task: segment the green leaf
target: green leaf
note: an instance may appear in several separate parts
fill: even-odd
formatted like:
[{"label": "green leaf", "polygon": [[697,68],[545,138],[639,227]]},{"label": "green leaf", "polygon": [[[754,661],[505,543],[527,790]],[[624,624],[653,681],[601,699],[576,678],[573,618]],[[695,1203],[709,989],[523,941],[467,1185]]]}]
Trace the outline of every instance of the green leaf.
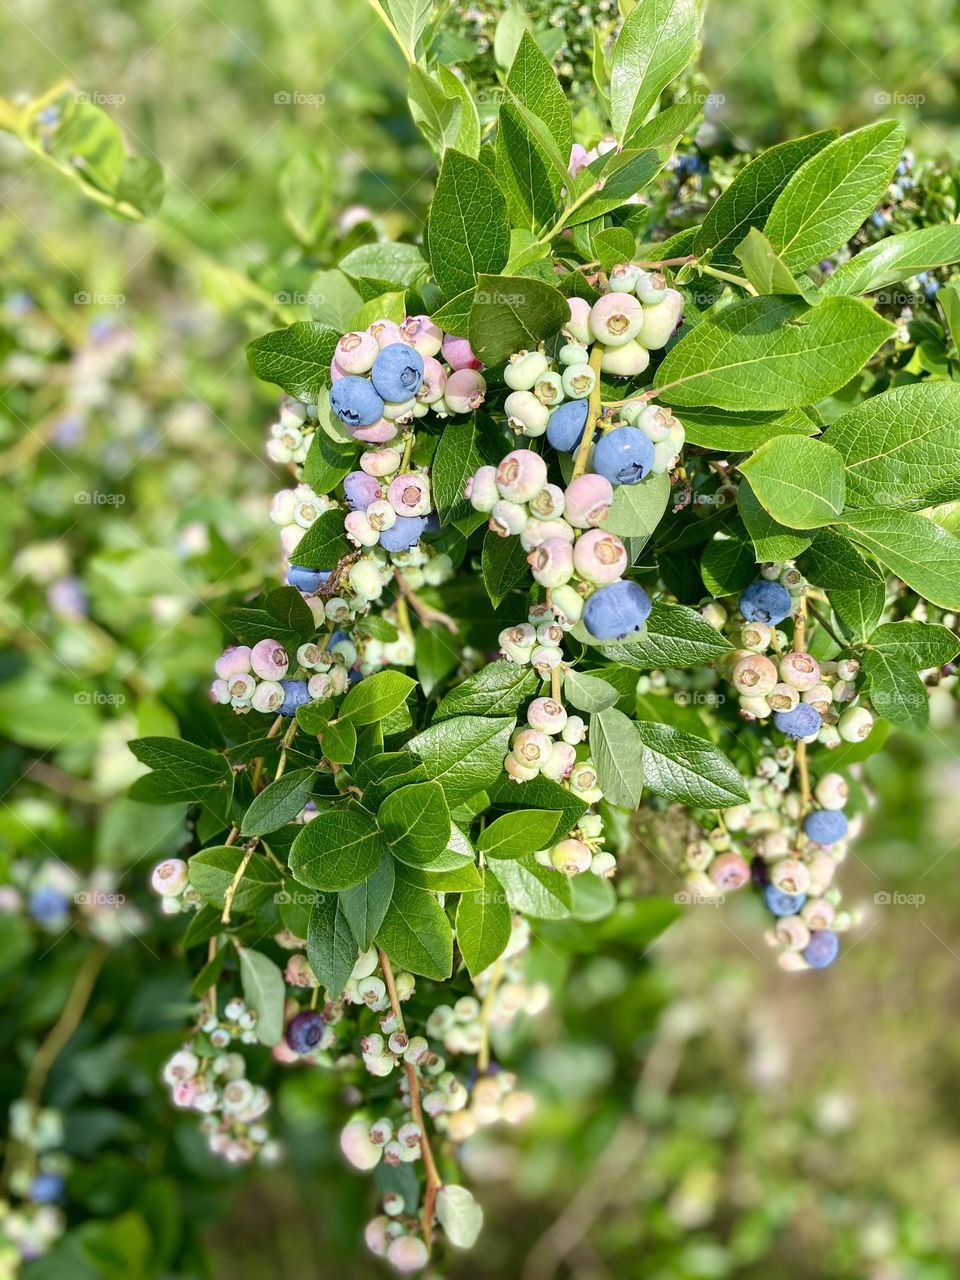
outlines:
[{"label": "green leaf", "polygon": [[163,797],[163,804],[181,801],[190,803],[203,802],[221,808],[229,803],[233,787],[233,774],[225,757],[218,752],[205,749],[181,739],[156,736],[150,736],[132,740],[128,746],[137,759],[155,771],[150,776],[150,783]]},{"label": "green leaf", "polygon": [[386,670],[370,675],[351,687],[341,706],[339,718],[351,720],[355,726],[372,724],[384,719],[404,704],[416,685],[416,680],[398,671]]},{"label": "green leaf", "polygon": [[307,530],[294,552],[293,562],[302,567],[327,571],[333,570],[341,560],[353,550],[344,533],[344,512],[339,509],[331,509],[321,514]]},{"label": "green leaf", "polygon": [[378,866],[368,878],[360,883],[339,892],[339,904],[358,948],[366,952],[372,945],[381,926],[393,894],[395,879],[395,862],[389,850],[384,849]]},{"label": "green leaf", "polygon": [[817,291],[809,280],[796,278],[780,257],[776,254],[768,239],[754,226],[734,252],[742,266],[746,277],[760,294],[800,296],[812,304],[817,301]]},{"label": "green leaf", "polygon": [[564,156],[569,156],[573,141],[570,105],[550,63],[528,30],[522,35],[507,78],[506,87],[531,113],[543,121]]},{"label": "green leaf", "polygon": [[436,1214],[446,1238],[454,1248],[469,1249],[473,1247],[482,1229],[484,1217],[483,1211],[469,1190],[461,1186],[447,1183],[441,1187],[436,1198]]},{"label": "green leaf", "polygon": [[784,413],[755,411],[742,414],[704,407],[684,409],[683,420],[687,443],[696,445],[726,454],[751,452],[772,437],[785,434],[812,435],[817,431],[817,425],[808,417],[796,409]]},{"label": "green leaf", "polygon": [[423,279],[428,271],[428,265],[419,246],[400,242],[382,241],[372,244],[360,245],[349,252],[339,261],[338,268],[353,279],[369,279],[390,284],[398,288],[405,288]]},{"label": "green leaf", "polygon": [[350,320],[349,329],[353,331],[362,331],[376,321],[389,320],[399,324],[403,322],[407,311],[407,296],[405,291],[391,291],[368,298]]},{"label": "green leaf", "polygon": [[837,450],[847,468],[847,503],[854,507],[902,507],[948,483],[960,480],[960,383],[927,380],[889,390],[858,405],[833,422],[822,438]]},{"label": "green leaf", "polygon": [[410,86],[408,100],[413,120],[433,149],[441,158],[448,148],[456,148],[464,154],[476,157],[479,141],[479,130],[474,144],[469,128],[469,116],[466,135],[463,131],[464,103],[458,94],[449,94],[434,77],[414,64],[410,69]]},{"label": "green leaf", "polygon": [[[500,106],[496,144],[497,181],[506,198],[507,208],[512,225],[535,233],[550,227],[555,220],[565,172],[558,171],[556,159],[551,153],[553,141],[542,122],[529,118],[519,104],[507,101]],[[537,132],[544,134],[548,145],[543,145]]]},{"label": "green leaf", "polygon": [[960,540],[921,515],[902,511],[849,511],[844,514],[841,529],[851,540],[871,553],[888,569],[929,602],[950,610],[960,608]]},{"label": "green leaf", "polygon": [[496,64],[506,71],[512,64],[524,32],[532,30],[532,23],[522,6],[514,0],[510,0],[497,22],[494,35],[493,50]]},{"label": "green leaf", "polygon": [[248,1007],[257,1013],[256,1032],[259,1043],[269,1046],[277,1045],[282,1037],[285,994],[283,974],[275,963],[261,953],[238,945],[238,951],[243,997]]},{"label": "green leaf", "polygon": [[[694,127],[702,115],[705,98],[703,92],[695,91],[690,99],[681,99],[657,114],[626,137],[624,143],[624,150],[642,150],[653,149],[663,154],[672,155],[683,135],[695,132]],[[632,249],[617,261],[632,260],[634,253]]]},{"label": "green leaf", "polygon": [[424,695],[430,697],[434,691],[459,665],[462,652],[462,644],[443,626],[430,628],[426,627],[419,628],[416,634],[415,662],[417,675]]},{"label": "green leaf", "polygon": [[518,809],[505,814],[491,822],[481,833],[477,842],[478,851],[491,858],[517,858],[551,847],[562,815],[555,810],[535,809]]},{"label": "green leaf", "polygon": [[290,395],[310,403],[315,403],[322,387],[330,386],[330,366],[340,335],[340,330],[318,321],[302,321],[264,335],[247,346],[247,359],[252,372],[263,381],[275,383]]},{"label": "green leaf", "polygon": [[599,232],[592,236],[592,248],[603,270],[608,272],[614,266],[632,260],[636,246],[636,237],[627,228],[613,226]]},{"label": "green leaf", "polygon": [[481,557],[481,567],[484,584],[494,608],[498,607],[505,597],[528,576],[527,554],[522,547],[519,538],[513,537],[504,538],[488,529],[484,535]]},{"label": "green leaf", "polygon": [[655,386],[669,390],[668,400],[674,405],[709,405],[732,409],[786,409],[812,404],[832,394],[852,378],[893,332],[893,327],[861,301],[847,298],[827,298],[817,308],[809,308],[800,300],[780,297],[744,299],[709,314],[670,351],[656,373]]},{"label": "green leaf", "polygon": [[349,471],[353,470],[359,455],[359,450],[356,442],[342,442],[333,440],[323,429],[316,429],[303,468],[302,480],[319,494],[332,492]]},{"label": "green leaf", "polygon": [[718,533],[702,552],[700,562],[700,572],[704,585],[711,596],[720,597],[740,591],[756,576],[754,551],[751,542],[734,530],[734,537]]},{"label": "green leaf", "polygon": [[476,891],[482,886],[482,879],[476,864],[470,861],[448,868],[437,868],[417,869],[406,867],[402,869],[403,878],[410,883],[433,892],[451,893],[472,892]]},{"label": "green leaf", "polygon": [[426,780],[426,768],[409,750],[380,753],[369,757],[356,767],[355,780],[362,790],[365,807],[375,812],[384,799],[395,790],[411,783]]},{"label": "green leaf", "polygon": [[564,701],[581,711],[589,713],[601,711],[615,705],[619,698],[619,691],[605,680],[594,675],[582,673],[571,667],[565,674],[563,680],[563,691]]},{"label": "green leaf", "polygon": [[481,869],[482,886],[478,891],[461,894],[457,908],[455,926],[458,947],[470,974],[474,978],[493,963],[506,949],[511,933],[512,913],[505,893],[489,870]]},{"label": "green leaf", "polygon": [[393,792],[385,799],[378,812],[379,827],[396,858],[410,866],[424,868],[429,866],[434,858],[446,848],[451,832],[450,814],[443,788],[438,782],[429,781],[405,786]]},{"label": "green leaf", "polygon": [[656,529],[665,510],[670,496],[670,477],[666,472],[658,475],[649,475],[638,484],[620,485],[615,488],[608,518],[601,522],[601,527],[621,537],[648,539]]},{"label": "green leaf", "polygon": [[444,696],[433,715],[436,721],[460,715],[502,716],[515,714],[518,704],[533,695],[540,683],[533,669],[505,661],[496,661],[481,668]]},{"label": "green leaf", "polygon": [[[346,331],[351,318],[361,304],[362,298],[350,280],[340,269],[334,268],[326,271],[319,271],[311,278],[308,291],[308,301],[311,317],[341,331]],[[333,443],[325,431],[321,430],[315,434],[315,439],[322,437]],[[317,492],[328,492],[327,488],[322,486]],[[309,242],[310,235],[299,237]],[[285,295],[280,295],[282,301]]]},{"label": "green leaf", "polygon": [[[191,885],[210,905],[223,909],[226,891],[232,883],[246,855],[244,850],[231,846],[215,846],[196,853],[188,861],[188,877]],[[254,911],[278,892],[281,883],[278,871],[262,854],[255,853],[249,860],[232,898],[232,914],[242,914]]]},{"label": "green leaf", "polygon": [[871,703],[877,714],[897,727],[919,731],[927,727],[929,720],[929,693],[913,666],[884,652],[868,649],[863,653],[863,671],[869,681],[869,694]]},{"label": "green leaf", "polygon": [[744,479],[739,486],[737,499],[739,514],[752,540],[757,562],[790,560],[795,558],[810,546],[813,537],[798,532],[774,520],[761,505],[748,482]]},{"label": "green leaf", "polygon": [[357,805],[351,803],[344,807],[324,811],[306,825],[294,841],[290,854],[290,868],[297,880],[308,887],[328,891],[343,889],[359,883],[371,875],[380,863],[383,840],[371,815]]},{"label": "green leaf", "polygon": [[422,52],[421,41],[433,14],[433,5],[431,0],[380,0],[385,10],[389,15],[393,26],[404,48],[412,60],[416,60]]},{"label": "green leaf", "polygon": [[445,93],[458,99],[462,107],[458,137],[455,143],[456,149],[475,159],[479,153],[481,138],[481,128],[477,105],[469,88],[449,67],[441,63],[435,69]]},{"label": "green leaf", "polygon": [[496,786],[491,787],[490,798],[492,807],[516,812],[516,806],[559,812],[562,816],[551,838],[555,844],[570,832],[589,807],[568,789],[553,781],[542,777],[518,784],[501,772]]},{"label": "green leaf", "polygon": [[476,427],[473,415],[460,419],[448,420],[440,437],[433,459],[430,472],[432,495],[442,523],[448,525],[470,514],[473,508],[464,496],[466,483],[482,463],[476,444]]},{"label": "green leaf", "polygon": [[[324,756],[329,763],[347,765],[353,762],[357,749],[357,732],[354,723],[349,720],[342,720],[325,725],[321,732],[321,742]],[[300,712],[304,709],[299,707],[297,716],[300,722]]]},{"label": "green leaf", "polygon": [[509,737],[516,723],[514,718],[493,718],[465,715],[432,724],[408,742],[407,747],[423,760],[430,778],[441,783],[449,806],[453,807],[497,780],[502,772],[503,761],[509,746]]},{"label": "green leaf", "polygon": [[735,266],[734,250],[751,227],[762,228],[778,196],[801,165],[838,136],[835,130],[827,130],[782,143],[763,152],[744,166],[708,212],[696,234],[692,251],[699,257],[711,251],[710,260],[713,266]]},{"label": "green leaf", "polygon": [[845,477],[843,459],[836,449],[818,439],[788,435],[773,438],[739,465],[740,471],[747,476],[754,496],[773,519],[791,529],[810,529],[834,522],[843,509],[845,496]]},{"label": "green leaf", "polygon": [[450,148],[444,156],[428,220],[428,238],[431,266],[439,287],[448,298],[472,288],[481,273],[498,272],[505,263],[509,253],[510,235],[504,198],[492,176],[483,164]]},{"label": "green leaf", "polygon": [[930,226],[888,237],[861,250],[852,258],[838,267],[820,286],[822,293],[856,295],[871,292],[923,272],[960,261],[960,224],[947,224],[940,226]]},{"label": "green leaf", "polygon": [[663,89],[683,71],[695,54],[698,35],[698,16],[694,0],[639,0],[627,17],[613,50],[610,82],[611,122],[617,138],[621,141],[641,125]]},{"label": "green leaf", "polygon": [[943,666],[954,659],[960,651],[960,642],[954,632],[942,624],[917,622],[907,620],[882,624],[870,635],[869,648],[910,666],[913,671]]},{"label": "green leaf", "polygon": [[672,801],[703,808],[726,808],[744,801],[749,797],[739,773],[724,754],[701,738],[668,725],[639,720],[635,726],[643,746],[644,781],[650,790]]},{"label": "green leaf", "polygon": [[301,812],[310,796],[316,773],[313,767],[289,772],[271,783],[253,799],[242,820],[240,835],[246,837],[263,835],[278,830],[292,820]]},{"label": "green leaf", "polygon": [[656,601],[653,605],[643,635],[636,640],[603,647],[604,656],[609,660],[642,670],[669,668],[684,669],[708,664],[729,651],[731,646],[725,636],[702,617],[698,611],[685,606]]},{"label": "green leaf", "polygon": [[337,999],[345,988],[357,960],[358,943],[354,936],[343,903],[336,893],[317,894],[310,912],[306,940],[307,958],[316,977],[331,999]]},{"label": "green leaf", "polygon": [[567,227],[593,221],[630,203],[636,195],[651,183],[663,167],[663,159],[654,150],[630,151],[608,154],[597,163],[603,163],[603,171],[599,175],[592,167],[580,174],[575,182],[580,196],[591,182],[601,181],[602,189],[575,210],[571,210],[565,220]]},{"label": "green leaf", "polygon": [[643,786],[643,755],[636,724],[615,707],[592,714],[590,721],[591,756],[597,771],[599,785],[607,802],[631,809],[639,808]]},{"label": "green leaf", "polygon": [[393,896],[378,935],[377,942],[395,965],[421,976],[439,981],[449,978],[452,971],[452,928],[434,894],[399,878],[395,884]]},{"label": "green leaf", "polygon": [[535,919],[561,919],[569,916],[572,899],[569,879],[561,873],[542,866],[531,853],[522,858],[498,860],[488,871],[502,886],[512,909]]},{"label": "green leaf", "polygon": [[765,235],[790,269],[800,270],[815,264],[835,250],[852,236],[881,200],[903,150],[905,139],[903,129],[894,121],[884,121],[859,129],[830,143],[802,165],[776,200],[764,226]]},{"label": "green leaf", "polygon": [[552,285],[533,278],[482,273],[478,276],[476,293],[469,317],[469,338],[474,351],[483,364],[494,365],[504,363],[510,354],[521,349],[536,349],[542,341],[558,333],[569,317],[569,307],[562,293]]}]

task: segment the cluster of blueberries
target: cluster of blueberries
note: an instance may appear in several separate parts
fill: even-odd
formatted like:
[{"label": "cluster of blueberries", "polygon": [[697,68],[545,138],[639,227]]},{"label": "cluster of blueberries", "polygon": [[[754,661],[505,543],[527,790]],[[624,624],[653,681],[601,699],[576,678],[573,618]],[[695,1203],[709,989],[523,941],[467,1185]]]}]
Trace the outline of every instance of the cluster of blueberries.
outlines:
[{"label": "cluster of blueberries", "polygon": [[481,365],[466,339],[444,333],[427,315],[406,317],[400,324],[384,319],[373,322],[365,331],[349,332],[340,338],[331,364],[330,408],[353,437],[368,443],[384,444],[396,438],[399,427],[432,412],[440,418],[472,412],[485,401],[486,387]]}]

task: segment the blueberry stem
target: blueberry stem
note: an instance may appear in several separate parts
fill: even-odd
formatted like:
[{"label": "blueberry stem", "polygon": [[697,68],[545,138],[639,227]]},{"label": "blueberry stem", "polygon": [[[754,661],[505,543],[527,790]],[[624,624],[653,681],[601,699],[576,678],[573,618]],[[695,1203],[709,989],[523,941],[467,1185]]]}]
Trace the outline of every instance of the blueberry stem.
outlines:
[{"label": "blueberry stem", "polygon": [[606,349],[601,343],[595,343],[591,350],[589,364],[595,375],[595,383],[588,402],[588,412],[572,475],[573,480],[583,474],[586,468],[594,432],[601,410],[601,362]]},{"label": "blueberry stem", "polygon": [[432,622],[438,622],[445,626],[455,636],[459,631],[457,623],[447,614],[424,603],[409,586],[405,581],[401,573],[397,571],[395,577],[402,596],[407,600],[419,619],[424,625],[428,625]]},{"label": "blueberry stem", "polygon": [[489,1070],[490,1060],[489,1025],[498,989],[503,977],[503,969],[502,956],[494,964],[489,988],[484,998],[481,1010],[481,1022],[482,1040],[477,1059],[477,1068],[479,1073],[484,1074]]},{"label": "blueberry stem", "polygon": [[[409,1086],[411,1115],[420,1132],[420,1143],[426,1176],[426,1183],[423,1214],[423,1230],[426,1247],[431,1248],[432,1228],[436,1195],[442,1184],[430,1145],[421,1102],[420,1085],[416,1065],[409,1062],[403,1062]],[[385,952],[381,949],[378,954],[381,969],[393,1012],[398,1024],[398,1030],[405,1033],[406,1029],[391,964]]]}]

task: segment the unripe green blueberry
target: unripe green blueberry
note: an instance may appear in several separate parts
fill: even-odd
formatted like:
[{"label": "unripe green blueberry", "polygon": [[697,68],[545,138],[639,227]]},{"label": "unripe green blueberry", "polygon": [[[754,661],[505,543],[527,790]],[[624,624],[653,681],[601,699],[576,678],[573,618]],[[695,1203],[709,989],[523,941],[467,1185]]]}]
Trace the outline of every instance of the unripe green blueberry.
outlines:
[{"label": "unripe green blueberry", "polygon": [[547,521],[558,518],[563,515],[565,504],[565,497],[564,492],[559,486],[549,483],[529,502],[529,508],[533,516],[541,520]]},{"label": "unripe green blueberry", "polygon": [[707,870],[716,855],[714,849],[708,840],[701,839],[691,841],[685,846],[683,858],[683,870],[688,871],[702,872]]},{"label": "unripe green blueberry", "polygon": [[768,832],[761,837],[757,847],[760,856],[768,861],[773,861],[779,858],[785,857],[790,850],[790,842],[786,833],[778,830]]},{"label": "unripe green blueberry", "polygon": [[533,394],[543,405],[552,407],[560,404],[564,398],[564,390],[561,375],[553,371],[549,371],[540,375],[533,387]]},{"label": "unripe green blueberry", "polygon": [[504,408],[508,424],[517,433],[532,438],[540,437],[546,430],[549,419],[549,409],[530,391],[515,391],[506,397]]},{"label": "unripe green blueberry", "polygon": [[855,699],[857,692],[855,684],[849,681],[837,680],[832,689],[832,700],[836,703],[844,703],[853,701]]},{"label": "unripe green blueberry", "polygon": [[839,678],[844,681],[854,681],[860,669],[860,664],[858,660],[854,658],[846,658],[838,661],[836,673]]},{"label": "unripe green blueberry", "polygon": [[598,782],[596,770],[592,762],[579,762],[571,771],[569,779],[570,789],[588,804],[597,802],[604,797]]},{"label": "unripe green blueberry", "polygon": [[589,321],[591,310],[589,302],[585,299],[578,297],[571,297],[567,299],[570,315],[569,319],[562,329],[563,334],[572,340],[580,343],[589,344],[593,339]]},{"label": "unripe green blueberry", "polygon": [[592,853],[586,844],[576,838],[566,838],[553,847],[551,854],[551,861],[555,869],[568,876],[574,876],[589,870],[592,860]]},{"label": "unripe green blueberry", "polygon": [[584,604],[584,599],[572,585],[565,585],[554,589],[552,596],[552,602],[560,624],[567,628],[575,626],[582,616]]},{"label": "unripe green blueberry", "polygon": [[742,695],[739,700],[740,711],[744,718],[750,720],[761,720],[766,719],[773,713],[765,696]]},{"label": "unripe green blueberry", "polygon": [[635,283],[635,291],[641,302],[647,305],[654,305],[662,301],[666,296],[668,291],[665,277],[661,271],[647,271],[643,270],[638,273]]},{"label": "unripe green blueberry", "polygon": [[601,297],[591,308],[589,316],[590,329],[593,339],[607,346],[620,346],[630,341],[639,334],[644,323],[644,310],[640,302],[633,295],[611,293]]},{"label": "unripe green blueberry", "polygon": [[836,913],[835,906],[822,896],[810,896],[801,909],[801,917],[812,931],[818,931],[832,926]]},{"label": "unripe green blueberry", "polygon": [[562,740],[568,744],[575,745],[585,740],[587,736],[587,725],[583,718],[577,715],[569,715],[561,734]]},{"label": "unripe green blueberry", "polygon": [[563,663],[562,649],[552,645],[538,644],[532,652],[530,660],[535,669],[541,674],[547,673],[552,670],[558,669]]},{"label": "unripe green blueberry", "polygon": [[402,401],[392,402],[388,401],[384,403],[383,416],[379,422],[361,430],[367,434],[361,436],[359,431],[355,433],[357,437],[372,443],[389,441],[397,434],[396,429],[389,430],[382,424],[395,424],[405,422],[412,418],[418,402],[414,395]]},{"label": "unripe green blueberry", "polygon": [[753,653],[738,660],[731,673],[731,682],[738,693],[753,697],[765,698],[774,688],[778,682],[777,668],[771,660],[762,654]]},{"label": "unripe green blueberry", "polygon": [[563,641],[563,630],[556,621],[551,607],[548,620],[540,623],[537,627],[537,639],[540,644],[554,646],[560,646]]},{"label": "unripe green blueberry", "polygon": [[409,1274],[423,1269],[429,1261],[429,1252],[424,1242],[418,1237],[410,1235],[404,1235],[392,1240],[387,1248],[386,1259],[400,1274]]},{"label": "unripe green blueberry", "polygon": [[815,786],[814,793],[819,804],[824,808],[830,810],[841,810],[845,805],[849,797],[849,787],[842,774],[831,772],[823,775]]},{"label": "unripe green blueberry", "polygon": [[501,631],[498,638],[501,652],[506,659],[524,665],[529,662],[536,640],[536,633],[534,628],[528,624],[522,624],[512,628],[507,628]]},{"label": "unripe green blueberry", "polygon": [[528,523],[529,517],[525,506],[517,503],[499,499],[493,506],[488,524],[489,529],[498,536],[505,537],[516,535],[522,532]]},{"label": "unripe green blueberry", "polygon": [[842,740],[849,742],[862,741],[868,737],[873,727],[874,721],[870,712],[864,707],[849,707],[841,716],[837,725],[837,729]]},{"label": "unripe green blueberry", "polygon": [[511,356],[504,370],[504,383],[514,391],[530,391],[539,378],[549,370],[549,361],[541,351],[522,351]]},{"label": "unripe green blueberry", "polygon": [[718,601],[710,601],[700,607],[701,616],[711,625],[718,629],[722,629],[727,620],[727,611]]},{"label": "unripe green blueberry", "polygon": [[592,873],[602,879],[609,879],[613,877],[616,871],[617,865],[614,855],[606,851],[601,851],[592,858],[590,869]]},{"label": "unripe green blueberry", "polygon": [[773,862],[770,873],[770,883],[777,889],[788,894],[803,894],[808,890],[810,882],[809,872],[807,866],[797,858],[787,857]]},{"label": "unripe green blueberry", "polygon": [[792,686],[779,682],[766,696],[766,700],[772,711],[790,711],[801,701],[799,691]]},{"label": "unripe green blueberry", "polygon": [[655,444],[653,461],[650,468],[651,473],[655,475],[663,474],[673,469],[677,466],[681,444],[680,446],[671,439]]},{"label": "unripe green blueberry", "polygon": [[633,339],[618,346],[606,349],[601,358],[601,372],[620,377],[629,377],[636,376],[645,371],[649,364],[649,351],[640,341]]},{"label": "unripe green blueberry", "polygon": [[277,681],[264,681],[258,685],[251,698],[251,705],[254,710],[268,714],[276,712],[282,705],[286,696],[282,685]]},{"label": "unripe green blueberry", "polygon": [[370,504],[366,509],[365,514],[370,527],[378,533],[386,529],[392,528],[396,522],[398,513],[392,502],[385,499],[378,499]]},{"label": "unripe green blueberry", "polygon": [[548,540],[557,539],[573,544],[575,537],[574,529],[565,519],[541,520],[533,518],[528,523],[521,534],[521,544],[527,552],[534,550]]},{"label": "unripe green blueberry", "polygon": [[184,860],[177,858],[168,858],[155,866],[151,874],[151,886],[153,890],[162,896],[178,896],[188,884],[188,866]]},{"label": "unripe green blueberry", "polygon": [[803,575],[793,566],[787,566],[781,571],[779,580],[789,591],[795,592],[803,586],[804,582]]},{"label": "unripe green blueberry", "polygon": [[600,525],[608,517],[613,498],[613,486],[607,478],[594,473],[587,473],[574,478],[568,485],[565,496],[565,519],[572,525],[578,528],[588,528]]},{"label": "unripe green blueberry", "polygon": [[490,512],[499,497],[499,490],[497,484],[497,469],[492,466],[481,466],[467,481],[464,492],[474,509],[483,512]]},{"label": "unripe green blueberry", "polygon": [[818,662],[809,653],[801,652],[789,652],[780,659],[780,676],[783,682],[803,691],[810,689],[820,682],[820,668]]},{"label": "unripe green blueberry", "polygon": [[818,742],[828,749],[833,749],[840,745],[841,739],[836,727],[831,724],[824,724],[818,735]]},{"label": "unripe green blueberry", "polygon": [[567,397],[573,399],[581,399],[589,397],[596,384],[596,374],[588,363],[576,365],[570,365],[566,367],[562,375],[562,389]]},{"label": "unripe green blueberry", "polygon": [[608,273],[608,281],[610,290],[614,292],[622,292],[631,293],[635,292],[638,278],[641,274],[641,269],[632,263],[622,263],[612,267]]},{"label": "unripe green blueberry", "polygon": [[351,566],[347,573],[348,581],[353,592],[362,599],[372,601],[377,599],[381,596],[383,589],[380,571],[374,561],[366,559],[361,559]]},{"label": "unripe green blueberry", "polygon": [[833,693],[830,687],[822,682],[818,682],[802,692],[802,701],[809,703],[813,706],[823,715],[829,711],[832,704]]},{"label": "unripe green blueberry", "polygon": [[554,742],[550,755],[541,766],[540,771],[545,777],[555,781],[561,781],[568,777],[576,762],[576,756],[575,747],[565,742]]},{"label": "unripe green blueberry", "polygon": [[589,357],[589,348],[585,343],[569,342],[562,347],[558,354],[559,363],[564,367],[586,363]]},{"label": "unripe green blueberry", "polygon": [[529,501],[539,493],[547,482],[547,467],[544,459],[531,450],[523,449],[510,452],[501,460],[496,472],[497,484],[501,497],[515,503],[524,503]]},{"label": "unripe green blueberry", "polygon": [[527,710],[527,722],[533,728],[548,734],[555,735],[561,732],[567,722],[568,716],[566,711],[560,703],[549,697],[539,697],[532,701]]},{"label": "unripe green blueberry", "polygon": [[657,350],[664,347],[674,332],[683,313],[684,301],[682,295],[676,290],[668,289],[663,299],[651,305],[644,305],[642,309],[643,313],[642,324],[638,332],[639,341],[649,350]]},{"label": "unripe green blueberry", "polygon": [[340,1148],[349,1163],[359,1170],[367,1171],[374,1168],[380,1161],[382,1154],[382,1148],[371,1141],[368,1126],[363,1120],[357,1119],[349,1122],[341,1132],[340,1139]]}]

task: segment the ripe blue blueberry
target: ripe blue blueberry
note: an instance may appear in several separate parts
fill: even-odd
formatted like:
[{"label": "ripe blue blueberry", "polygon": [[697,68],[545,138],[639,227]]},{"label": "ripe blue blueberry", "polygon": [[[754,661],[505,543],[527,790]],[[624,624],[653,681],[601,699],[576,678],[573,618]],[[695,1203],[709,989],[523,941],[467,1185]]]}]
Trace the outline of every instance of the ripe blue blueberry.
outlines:
[{"label": "ripe blue blueberry", "polygon": [[36,922],[42,924],[50,924],[60,919],[68,913],[70,904],[66,896],[53,886],[45,886],[34,889],[30,894],[28,905],[29,913]]},{"label": "ripe blue blueberry", "polygon": [[279,709],[279,715],[286,717],[294,717],[298,707],[310,701],[307,681],[290,678],[279,681],[284,691],[284,700]]},{"label": "ripe blue blueberry", "polygon": [[812,704],[800,702],[793,710],[776,712],[773,718],[775,727],[781,732],[794,739],[807,738],[819,732],[822,722],[821,715]]},{"label": "ripe blue blueberry", "polygon": [[768,910],[775,916],[779,917],[795,915],[800,911],[806,900],[807,895],[803,893],[792,894],[778,889],[772,885],[767,885],[763,892],[764,900]]},{"label": "ripe blue blueberry", "polygon": [[608,479],[612,485],[636,484],[643,479],[653,465],[655,453],[654,444],[646,434],[637,427],[623,426],[614,429],[600,439],[594,450],[593,470]]},{"label": "ripe blue blueberry", "polygon": [[583,613],[583,621],[589,633],[597,639],[605,640],[622,639],[634,632],[641,630],[651,610],[651,602],[645,590],[637,584],[625,579],[598,588],[587,600]]},{"label": "ripe blue blueberry", "polygon": [[398,516],[394,525],[381,531],[379,541],[381,546],[388,552],[399,552],[407,550],[415,546],[426,529],[428,522],[425,516]]},{"label": "ripe blue blueberry", "polygon": [[305,1010],[294,1017],[287,1026],[285,1034],[286,1041],[290,1049],[299,1054],[309,1054],[322,1040],[325,1025],[321,1014],[315,1010]]},{"label": "ripe blue blueberry", "polygon": [[381,350],[374,362],[370,375],[374,387],[384,401],[401,402],[415,396],[423,380],[424,370],[423,356],[414,348],[405,343],[392,343]]},{"label": "ripe blue blueberry", "polygon": [[559,451],[572,452],[579,446],[587,418],[589,405],[587,400],[575,400],[563,403],[552,412],[547,427],[547,438],[552,447]]},{"label": "ripe blue blueberry", "polygon": [[29,1191],[29,1199],[36,1204],[46,1204],[58,1202],[62,1197],[64,1189],[64,1180],[59,1174],[51,1173],[38,1173],[31,1181]]},{"label": "ripe blue blueberry", "polygon": [[371,382],[364,377],[351,375],[338,379],[331,388],[330,399],[331,408],[348,428],[355,429],[370,426],[382,417],[384,408],[384,401]]},{"label": "ripe blue blueberry", "polygon": [[847,818],[841,811],[823,809],[810,812],[804,820],[803,828],[806,835],[815,842],[824,845],[831,845],[841,840],[846,836],[849,824]]},{"label": "ripe blue blueberry", "polygon": [[834,963],[839,953],[839,940],[836,934],[827,928],[813,932],[809,942],[801,954],[811,968],[819,969],[828,967]]},{"label": "ripe blue blueberry", "polygon": [[787,589],[778,582],[759,579],[749,585],[742,593],[739,600],[739,608],[742,615],[748,622],[758,622],[775,626],[788,616],[791,610],[791,598]]},{"label": "ripe blue blueberry", "polygon": [[286,580],[287,584],[306,594],[314,594],[319,591],[320,587],[329,577],[331,570],[316,570],[301,566],[291,564],[287,569]]}]

